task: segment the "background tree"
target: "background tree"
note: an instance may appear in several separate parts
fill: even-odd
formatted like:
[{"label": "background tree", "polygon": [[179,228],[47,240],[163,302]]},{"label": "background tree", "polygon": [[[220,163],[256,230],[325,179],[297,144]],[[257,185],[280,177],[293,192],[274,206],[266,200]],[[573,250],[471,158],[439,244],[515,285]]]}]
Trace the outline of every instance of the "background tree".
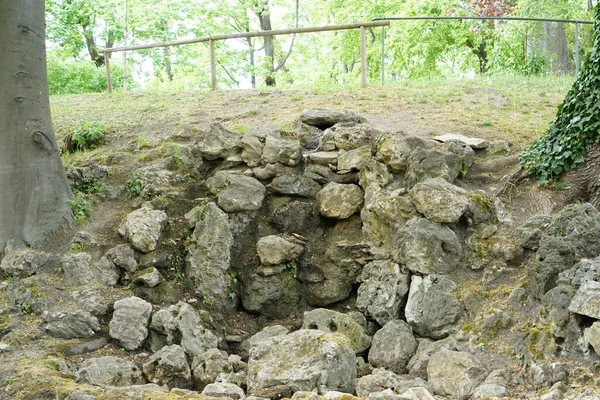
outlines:
[{"label": "background tree", "polygon": [[58,229],[72,223],[72,213],[66,201],[72,196],[60,157],[53,130],[50,115],[46,69],[44,7],[44,2],[37,0],[0,0],[0,105],[0,188],[0,251],[4,250],[7,240],[19,238],[32,245],[38,244]]}]

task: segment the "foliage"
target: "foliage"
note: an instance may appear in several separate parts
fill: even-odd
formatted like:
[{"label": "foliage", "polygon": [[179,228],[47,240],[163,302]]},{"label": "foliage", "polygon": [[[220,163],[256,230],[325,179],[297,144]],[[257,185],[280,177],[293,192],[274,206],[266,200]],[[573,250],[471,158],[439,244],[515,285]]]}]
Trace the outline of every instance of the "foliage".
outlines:
[{"label": "foliage", "polygon": [[126,188],[127,196],[131,198],[138,197],[141,193],[145,185],[145,182],[140,180],[135,179],[131,179],[126,182]]},{"label": "foliage", "polygon": [[70,152],[88,150],[94,149],[98,146],[103,143],[106,130],[105,126],[103,124],[95,122],[85,122],[80,128],[73,130],[72,134],[67,138],[65,140],[65,144],[66,150]]},{"label": "foliage", "polygon": [[542,182],[546,183],[559,177],[563,172],[568,171],[584,161],[586,152],[600,141],[600,6],[596,6],[596,15],[594,27],[594,44],[581,73],[566,96],[564,101],[559,107],[558,112],[548,132],[542,137],[530,145],[524,152],[521,158],[522,164],[532,173],[536,174]]},{"label": "foliage", "polygon": [[73,213],[74,221],[78,225],[82,224],[85,219],[91,215],[91,204],[84,193],[75,193],[75,199],[71,199],[67,200],[67,203],[70,207]]},{"label": "foliage", "polygon": [[76,193],[91,194],[98,193],[103,191],[103,185],[95,176],[89,176],[91,177],[84,178],[81,183],[71,186],[72,193]]}]

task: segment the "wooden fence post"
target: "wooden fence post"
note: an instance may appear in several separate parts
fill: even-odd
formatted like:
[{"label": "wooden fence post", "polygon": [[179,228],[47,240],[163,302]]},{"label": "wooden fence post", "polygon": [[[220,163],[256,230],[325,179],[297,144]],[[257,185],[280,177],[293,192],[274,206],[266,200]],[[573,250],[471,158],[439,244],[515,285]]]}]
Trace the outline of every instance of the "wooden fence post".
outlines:
[{"label": "wooden fence post", "polygon": [[104,57],[106,72],[106,77],[108,93],[112,93],[112,85],[110,67],[110,59],[109,54],[111,53],[104,53]]},{"label": "wooden fence post", "polygon": [[215,90],[217,86],[216,69],[215,47],[214,39],[210,39],[209,42],[210,51],[211,81],[211,86],[212,90]]},{"label": "wooden fence post", "polygon": [[360,45],[361,67],[361,79],[363,88],[367,87],[367,70],[366,47],[366,31],[365,26],[360,26]]}]

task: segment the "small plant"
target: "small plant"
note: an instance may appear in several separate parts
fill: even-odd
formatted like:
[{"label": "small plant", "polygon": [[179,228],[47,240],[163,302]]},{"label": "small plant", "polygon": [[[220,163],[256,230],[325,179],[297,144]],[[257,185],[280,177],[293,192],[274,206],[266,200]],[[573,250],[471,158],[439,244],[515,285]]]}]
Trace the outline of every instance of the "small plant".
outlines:
[{"label": "small plant", "polygon": [[248,126],[242,123],[238,123],[233,126],[233,130],[238,133],[242,135],[246,134],[248,130]]},{"label": "small plant", "polygon": [[75,199],[71,200],[67,200],[67,203],[70,207],[73,213],[74,221],[77,225],[81,224],[86,218],[90,216],[91,209],[91,205],[83,193],[76,193]]},{"label": "small plant", "polygon": [[74,152],[94,149],[103,143],[106,130],[104,125],[96,122],[89,123],[86,123],[78,129],[74,129],[73,132],[65,137],[62,148],[62,152]]},{"label": "small plant", "polygon": [[214,303],[212,299],[210,299],[207,295],[203,296],[203,304],[204,304],[209,307],[212,307]]},{"label": "small plant", "polygon": [[136,144],[137,149],[140,150],[151,147],[150,142],[146,136],[142,135],[138,135],[137,137]]},{"label": "small plant", "polygon": [[71,186],[71,188],[73,193],[78,193],[91,194],[98,193],[103,191],[103,184],[95,177],[91,176],[86,178],[79,184]]},{"label": "small plant", "polygon": [[230,280],[229,285],[229,290],[228,297],[233,300],[235,300],[237,296],[237,292],[239,283],[238,279],[235,273],[230,273],[229,276]]},{"label": "small plant", "polygon": [[259,115],[258,114],[258,110],[256,109],[252,109],[248,111],[248,115],[253,116]]},{"label": "small plant", "polygon": [[145,182],[140,180],[133,179],[126,181],[126,188],[127,196],[131,198],[139,197],[145,185]]},{"label": "small plant", "polygon": [[26,302],[23,302],[21,305],[21,312],[24,314],[30,314],[30,315],[34,314],[34,312],[30,304]]},{"label": "small plant", "polygon": [[297,278],[298,268],[298,260],[297,258],[293,260],[286,263],[279,264],[279,268],[282,272],[286,270],[290,272],[293,278]]}]

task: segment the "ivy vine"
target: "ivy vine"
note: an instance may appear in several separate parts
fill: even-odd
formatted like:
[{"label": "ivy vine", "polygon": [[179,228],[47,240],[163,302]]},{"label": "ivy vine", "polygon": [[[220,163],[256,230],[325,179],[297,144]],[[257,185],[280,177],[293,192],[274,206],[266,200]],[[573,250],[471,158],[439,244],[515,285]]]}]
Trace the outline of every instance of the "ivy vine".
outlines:
[{"label": "ivy vine", "polygon": [[593,30],[593,46],[587,57],[581,72],[579,76],[567,94],[563,103],[559,106],[557,114],[547,133],[525,149],[521,157],[521,164],[532,174],[537,175],[542,183],[548,183],[557,179],[562,173],[570,170],[585,160],[586,152],[600,142],[600,3],[595,10],[595,20]]}]

